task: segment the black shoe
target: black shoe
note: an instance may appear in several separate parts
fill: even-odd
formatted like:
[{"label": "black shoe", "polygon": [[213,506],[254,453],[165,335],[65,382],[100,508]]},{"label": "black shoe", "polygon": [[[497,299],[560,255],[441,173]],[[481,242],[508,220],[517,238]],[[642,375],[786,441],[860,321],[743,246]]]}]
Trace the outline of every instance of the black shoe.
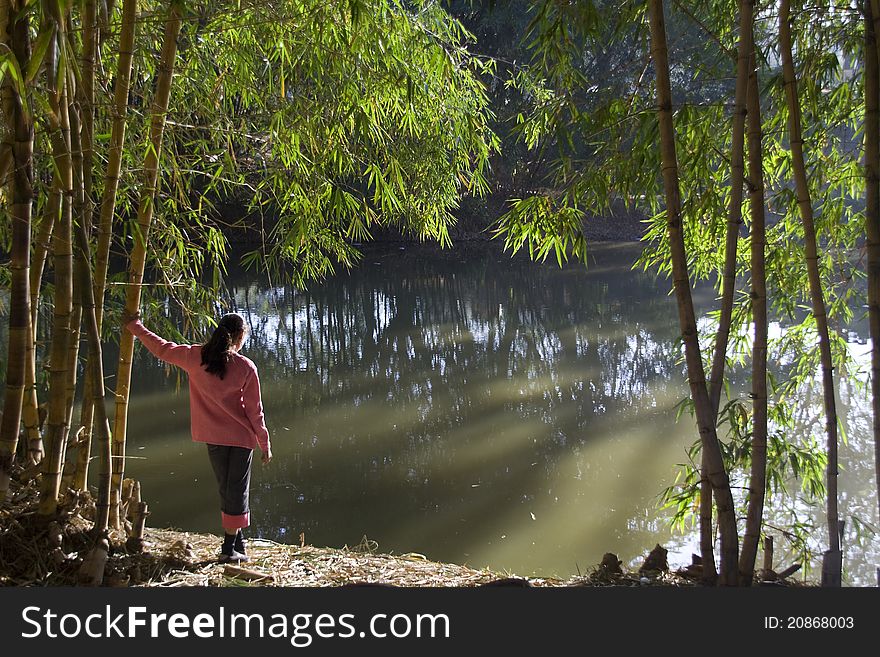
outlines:
[{"label": "black shoe", "polygon": [[230,535],[226,534],[221,548],[219,558],[219,562],[224,563],[233,561],[238,562],[248,561],[248,557],[244,554],[235,548],[235,541],[239,535]]},{"label": "black shoe", "polygon": [[246,549],[246,544],[243,537],[241,530],[236,533],[233,545],[233,550],[246,557],[247,556]]},{"label": "black shoe", "polygon": [[221,551],[221,553],[218,559],[220,563],[237,562],[246,562],[250,559],[245,555],[241,554],[233,549],[229,553]]}]

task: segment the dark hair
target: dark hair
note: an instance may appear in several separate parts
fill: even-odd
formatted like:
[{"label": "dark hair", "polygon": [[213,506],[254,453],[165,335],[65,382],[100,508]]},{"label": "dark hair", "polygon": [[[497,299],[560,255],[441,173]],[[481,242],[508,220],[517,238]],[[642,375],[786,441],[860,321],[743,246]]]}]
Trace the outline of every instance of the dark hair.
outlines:
[{"label": "dark hair", "polygon": [[216,375],[223,380],[230,357],[230,348],[239,341],[245,329],[244,317],[236,313],[228,313],[221,318],[210,339],[201,347],[201,363],[208,373]]}]

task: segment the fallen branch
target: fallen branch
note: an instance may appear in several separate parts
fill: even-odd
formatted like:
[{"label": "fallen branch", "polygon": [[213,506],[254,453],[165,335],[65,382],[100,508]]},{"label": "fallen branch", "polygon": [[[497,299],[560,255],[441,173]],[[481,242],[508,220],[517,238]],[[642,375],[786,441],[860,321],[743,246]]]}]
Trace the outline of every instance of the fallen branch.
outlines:
[{"label": "fallen branch", "polygon": [[274,581],[274,577],[271,574],[255,570],[232,565],[226,565],[224,569],[224,575],[229,577],[251,581],[265,581],[270,582]]}]

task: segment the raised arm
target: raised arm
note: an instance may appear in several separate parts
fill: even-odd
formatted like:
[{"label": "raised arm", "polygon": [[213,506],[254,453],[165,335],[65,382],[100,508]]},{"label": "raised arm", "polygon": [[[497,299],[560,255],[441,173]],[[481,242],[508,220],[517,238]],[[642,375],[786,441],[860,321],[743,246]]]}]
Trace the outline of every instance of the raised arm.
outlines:
[{"label": "raised arm", "polygon": [[245,383],[243,390],[243,402],[245,411],[253,430],[258,444],[263,454],[263,462],[266,463],[271,457],[271,448],[269,434],[265,424],[260,385],[258,374],[255,366],[251,364],[252,370]]},{"label": "raised arm", "polygon": [[126,324],[126,328],[142,342],[153,355],[162,360],[185,369],[189,358],[190,351],[194,347],[187,345],[180,345],[166,340],[146,329],[139,319],[135,319]]}]

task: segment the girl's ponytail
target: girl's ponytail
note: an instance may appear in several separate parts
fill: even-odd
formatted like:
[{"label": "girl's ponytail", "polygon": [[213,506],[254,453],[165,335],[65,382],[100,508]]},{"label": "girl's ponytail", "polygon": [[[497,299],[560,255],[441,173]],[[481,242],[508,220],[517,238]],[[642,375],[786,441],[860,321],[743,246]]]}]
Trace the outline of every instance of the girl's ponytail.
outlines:
[{"label": "girl's ponytail", "polygon": [[230,349],[241,340],[245,329],[244,319],[236,313],[229,313],[222,317],[211,337],[201,348],[201,363],[208,373],[216,375],[222,380],[225,376],[227,365],[230,359]]}]

